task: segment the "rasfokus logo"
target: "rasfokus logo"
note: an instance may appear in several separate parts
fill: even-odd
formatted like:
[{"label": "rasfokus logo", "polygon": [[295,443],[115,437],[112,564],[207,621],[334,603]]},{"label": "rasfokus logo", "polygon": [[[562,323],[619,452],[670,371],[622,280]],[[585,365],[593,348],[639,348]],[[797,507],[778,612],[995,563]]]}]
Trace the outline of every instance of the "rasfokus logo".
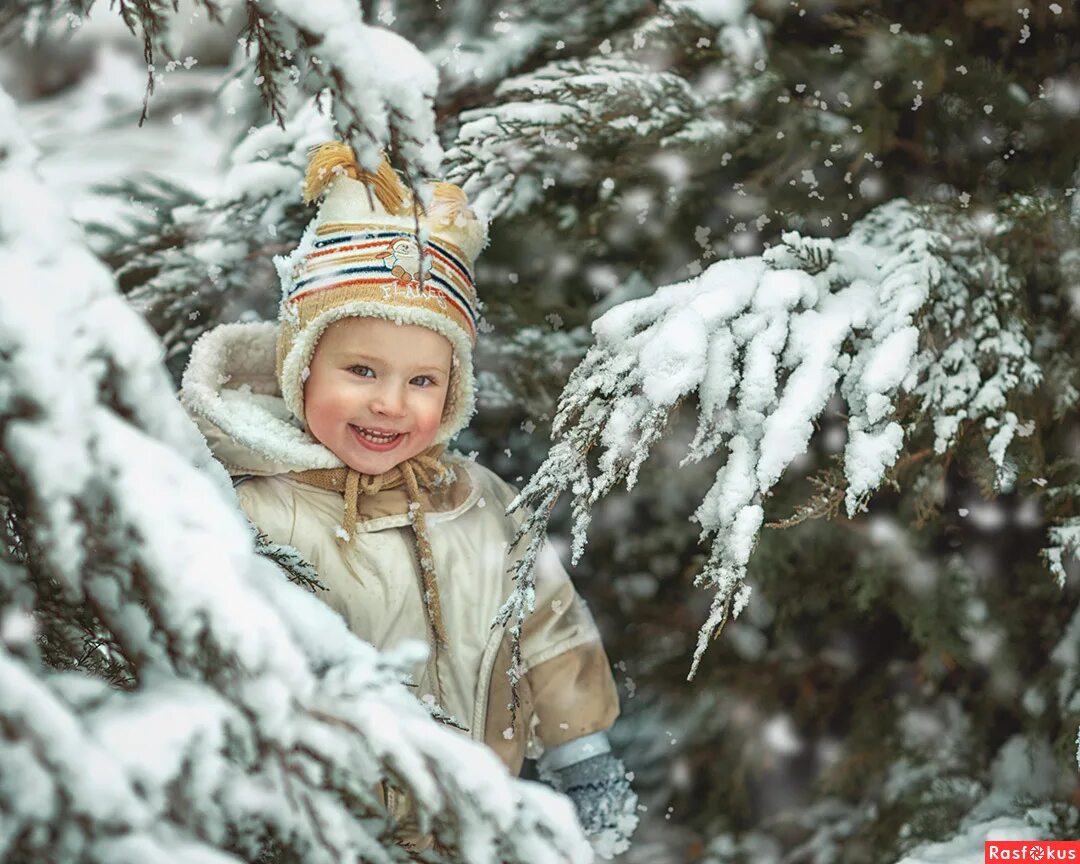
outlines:
[{"label": "rasfokus logo", "polygon": [[1080,863],[1080,841],[996,840],[989,840],[984,843],[984,864],[992,862],[1009,862],[1009,864],[1046,864],[1046,862],[1065,862],[1072,861]]}]

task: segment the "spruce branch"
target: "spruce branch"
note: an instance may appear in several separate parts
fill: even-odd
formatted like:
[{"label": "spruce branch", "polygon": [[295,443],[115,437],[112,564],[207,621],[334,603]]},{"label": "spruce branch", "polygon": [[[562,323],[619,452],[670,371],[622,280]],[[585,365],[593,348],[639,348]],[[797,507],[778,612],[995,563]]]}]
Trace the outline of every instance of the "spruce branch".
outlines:
[{"label": "spruce branch", "polygon": [[809,520],[820,519],[836,519],[840,514],[846,493],[846,483],[841,460],[838,456],[832,456],[831,465],[808,478],[810,483],[817,491],[804,502],[797,506],[791,515],[782,519],[763,523],[764,528],[784,529],[793,527]]},{"label": "spruce branch", "polygon": [[[711,551],[694,583],[714,589],[712,608],[701,630],[690,673],[692,678],[710,638],[747,603],[746,566],[764,520],[764,503],[792,460],[806,449],[814,423],[837,387],[847,406],[848,440],[843,457],[843,503],[848,519],[864,510],[876,488],[907,465],[950,450],[963,423],[978,423],[985,432],[985,456],[1007,483],[1005,453],[1021,421],[1007,406],[1014,395],[1032,392],[1042,379],[1021,317],[1000,315],[1017,302],[1014,278],[956,213],[894,201],[873,211],[839,242],[788,233],[761,258],[716,263],[699,278],[659,289],[653,296],[616,306],[593,324],[596,343],[569,378],[553,426],[554,443],[548,456],[511,505],[535,511],[525,519],[530,531],[542,531],[553,496],[572,492],[573,561],[583,553],[592,506],[621,482],[630,488],[677,404],[692,394],[698,399],[698,427],[684,462],[699,462],[726,448],[727,458],[694,516]],[[933,417],[935,447],[910,454],[906,463],[897,465],[905,439],[917,433]],[[831,513],[835,493],[825,492],[794,518]],[[531,584],[528,562],[514,570],[520,591]],[[941,364],[969,363],[967,375]],[[599,446],[594,470],[589,452]],[[820,484],[837,490],[840,481]]]},{"label": "spruce branch", "polygon": [[[440,115],[454,118],[465,106],[490,103],[493,90],[505,79],[519,75],[527,75],[556,58],[581,57],[596,53],[599,43],[611,34],[637,29],[657,14],[658,4],[653,0],[524,0],[483,18],[479,18],[477,6],[469,4],[455,4],[447,9],[447,19],[425,51],[436,66],[444,70],[439,95]],[[428,15],[421,15],[409,21],[410,30],[431,24]]]},{"label": "spruce branch", "polygon": [[258,0],[245,0],[246,23],[239,36],[249,57],[253,46],[255,51],[255,82],[258,87],[263,102],[274,120],[284,129],[285,123],[285,98],[279,79],[282,72],[282,61],[292,59],[288,49],[277,29],[271,22],[272,11],[266,10]]},{"label": "spruce branch", "polygon": [[[700,103],[685,80],[671,73],[658,73],[644,64],[621,57],[599,57],[583,60],[557,61],[526,76],[503,82],[494,93],[498,104],[463,112],[457,139],[447,153],[448,179],[461,185],[477,209],[492,218],[526,212],[542,195],[545,176],[567,184],[579,185],[590,179],[597,183],[601,177],[582,176],[583,158],[615,148],[628,158],[623,170],[633,172],[633,153],[649,151],[684,118],[700,110]],[[576,158],[569,161],[557,151],[562,150]]]},{"label": "spruce branch", "polygon": [[[254,49],[254,69],[260,95],[274,122],[283,127],[286,121],[285,77],[299,90],[302,99],[319,99],[326,91],[333,97],[339,134],[353,145],[362,163],[376,165],[379,151],[397,143],[401,162],[412,177],[434,172],[437,151],[428,147],[435,137],[433,102],[438,79],[434,67],[410,42],[390,31],[364,24],[362,8],[338,1],[315,8],[299,0],[244,0],[245,21],[239,38],[249,53]],[[177,13],[179,0],[118,0],[118,11],[127,29],[141,40],[148,75],[139,126],[146,120],[156,80],[155,55],[163,54],[171,59],[165,42],[171,17]],[[34,20],[43,24],[66,11],[58,0],[22,0],[10,14],[9,23]],[[391,59],[402,69],[409,69],[410,87],[402,87],[385,76],[385,67]],[[212,22],[223,26],[218,0],[197,0]],[[300,71],[298,52],[310,62],[306,74]],[[95,0],[80,0],[83,12],[88,14]]]},{"label": "spruce branch", "polygon": [[274,542],[249,521],[249,525],[254,536],[256,553],[268,558],[282,569],[289,581],[314,593],[327,590],[318,577],[318,573],[312,565],[304,559],[294,547]]}]

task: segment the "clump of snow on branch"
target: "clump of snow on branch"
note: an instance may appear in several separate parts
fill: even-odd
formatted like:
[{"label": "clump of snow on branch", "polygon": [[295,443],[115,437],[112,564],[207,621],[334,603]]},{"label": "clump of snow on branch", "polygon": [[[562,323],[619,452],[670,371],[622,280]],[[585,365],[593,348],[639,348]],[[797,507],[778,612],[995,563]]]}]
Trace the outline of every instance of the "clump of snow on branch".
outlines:
[{"label": "clump of snow on branch", "polygon": [[[593,505],[621,482],[632,489],[640,468],[666,428],[671,411],[689,396],[697,396],[698,426],[684,463],[699,462],[726,450],[726,458],[694,516],[711,553],[695,583],[715,591],[710,613],[701,629],[690,672],[692,678],[712,634],[746,605],[750,591],[743,577],[764,520],[764,502],[791,462],[806,451],[817,419],[838,387],[848,407],[844,502],[849,518],[861,511],[900,454],[907,434],[925,417],[934,418],[938,451],[951,445],[960,422],[976,423],[994,432],[987,455],[1002,467],[1016,417],[1004,409],[1009,395],[1036,386],[1041,377],[1021,325],[1000,315],[1010,302],[1011,281],[1000,274],[988,279],[964,266],[966,249],[925,210],[900,199],[878,207],[839,240],[807,238],[791,232],[762,256],[719,262],[694,279],[660,288],[651,296],[617,305],[593,323],[596,344],[572,374],[559,402],[550,454],[511,506],[532,508],[521,533],[540,530],[561,491],[572,493],[573,560],[583,553]],[[514,573],[523,589],[531,584],[531,557],[526,553]],[[901,395],[917,398],[917,410],[900,411]]]},{"label": "clump of snow on branch", "polygon": [[[1066,558],[1080,559],[1080,516],[1073,516],[1048,529],[1048,538],[1051,544],[1042,551],[1049,568],[1056,578],[1059,586],[1064,586],[1067,575],[1063,564]],[[1080,498],[1080,488],[1073,486],[1057,491],[1069,493],[1076,498]]]},{"label": "clump of snow on branch", "polygon": [[[417,801],[421,828],[469,861],[587,861],[590,853],[565,800],[540,786],[512,780],[491,752],[436,724],[399,681],[418,647],[383,656],[353,635],[330,609],[256,553],[228,481],[174,398],[154,334],[118,294],[107,270],[86,249],[62,207],[34,175],[35,152],[21,132],[12,100],[0,91],[0,249],[0,264],[7,276],[0,292],[0,469],[29,555],[20,567],[0,559],[0,713],[0,774],[20,781],[0,784],[0,857],[63,862],[219,862],[253,860],[268,841],[304,862],[405,861],[374,790],[384,779]],[[79,672],[48,672],[34,642],[34,610],[43,602],[89,610],[131,668],[130,690],[120,691]]]},{"label": "clump of snow on branch", "polygon": [[434,172],[442,155],[435,132],[434,97],[439,79],[433,64],[408,40],[388,29],[364,23],[362,7],[347,0],[328,0],[315,4],[297,0],[265,0],[265,17],[272,17],[274,26],[295,29],[294,42],[303,45],[312,66],[309,75],[298,77],[312,97],[329,87],[336,96],[334,115],[339,130],[354,147],[360,162],[373,171],[378,165],[379,151],[390,143],[392,133],[396,138],[402,159],[410,166]]}]

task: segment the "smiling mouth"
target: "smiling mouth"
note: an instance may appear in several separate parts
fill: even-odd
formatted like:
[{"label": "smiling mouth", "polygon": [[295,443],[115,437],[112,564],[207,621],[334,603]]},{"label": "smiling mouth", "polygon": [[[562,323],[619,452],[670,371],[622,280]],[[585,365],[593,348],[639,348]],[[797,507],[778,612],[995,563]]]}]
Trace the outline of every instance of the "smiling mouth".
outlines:
[{"label": "smiling mouth", "polygon": [[362,444],[370,449],[385,450],[392,449],[403,437],[403,433],[396,433],[378,432],[349,424],[350,429],[357,440]]}]

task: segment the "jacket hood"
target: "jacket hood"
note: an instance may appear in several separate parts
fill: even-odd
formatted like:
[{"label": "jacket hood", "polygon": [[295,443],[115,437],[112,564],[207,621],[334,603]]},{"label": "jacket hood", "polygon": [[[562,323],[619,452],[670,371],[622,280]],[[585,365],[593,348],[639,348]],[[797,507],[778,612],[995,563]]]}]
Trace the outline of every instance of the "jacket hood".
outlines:
[{"label": "jacket hood", "polygon": [[315,469],[340,468],[345,464],[327,448],[309,435],[287,408],[279,390],[275,367],[277,324],[273,322],[221,324],[203,334],[195,343],[181,383],[180,400],[205,437],[214,455],[232,474],[271,475]]}]

